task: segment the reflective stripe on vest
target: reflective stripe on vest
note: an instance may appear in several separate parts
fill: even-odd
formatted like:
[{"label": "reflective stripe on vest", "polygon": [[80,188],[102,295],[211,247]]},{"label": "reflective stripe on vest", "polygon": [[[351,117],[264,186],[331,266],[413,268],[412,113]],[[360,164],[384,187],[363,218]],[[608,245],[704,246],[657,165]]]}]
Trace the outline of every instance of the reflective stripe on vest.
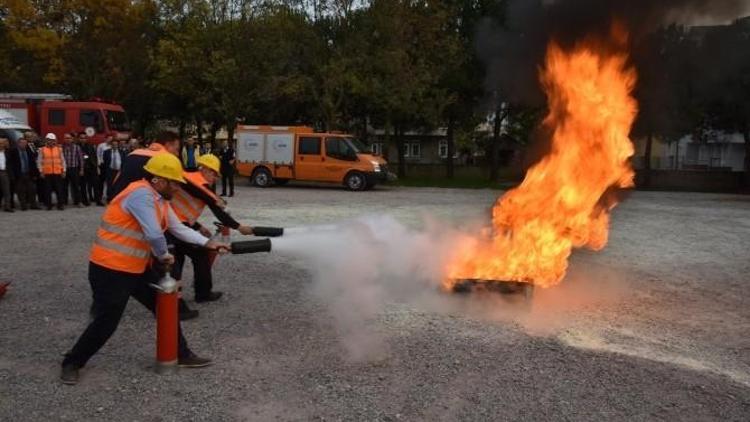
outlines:
[{"label": "reflective stripe on vest", "polygon": [[105,210],[91,250],[90,261],[103,267],[118,271],[139,274],[145,271],[149,263],[151,255],[151,247],[144,234],[136,218],[121,207],[122,201],[137,189],[146,188],[152,193],[156,207],[156,218],[164,232],[167,228],[168,203],[164,200],[160,205],[160,196],[145,179],[131,183],[128,187],[115,197]]},{"label": "reflective stripe on vest", "polygon": [[40,149],[42,169],[41,170],[42,174],[47,175],[55,175],[63,173],[62,158],[62,150],[59,146],[51,147],[46,147],[46,146]]},{"label": "reflective stripe on vest", "polygon": [[[207,204],[202,200],[194,197],[180,187],[170,202],[175,213],[182,222],[192,225],[197,221]],[[200,172],[183,172],[183,175],[189,184],[199,189],[214,200],[218,204],[221,200],[211,190],[206,187],[208,183]]]},{"label": "reflective stripe on vest", "polygon": [[180,221],[193,225],[202,213],[206,205],[204,202],[192,196],[180,187],[174,194],[174,195],[170,202],[172,207]]}]

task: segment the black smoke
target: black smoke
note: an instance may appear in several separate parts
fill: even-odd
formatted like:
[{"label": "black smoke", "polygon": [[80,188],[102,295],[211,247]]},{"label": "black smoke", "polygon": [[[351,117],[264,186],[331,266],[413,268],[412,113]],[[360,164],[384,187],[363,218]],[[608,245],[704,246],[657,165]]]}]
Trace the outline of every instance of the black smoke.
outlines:
[{"label": "black smoke", "polygon": [[698,20],[730,21],[748,13],[750,0],[506,0],[506,10],[504,22],[488,20],[479,26],[478,47],[480,55],[488,65],[487,91],[491,92],[498,91],[507,101],[529,105],[542,105],[544,100],[538,81],[538,68],[542,64],[547,45],[552,38],[564,47],[570,47],[586,37],[606,38],[610,32],[613,22],[617,21],[625,27],[630,34],[631,48],[635,48],[651,33],[659,28],[672,24],[688,25]]}]

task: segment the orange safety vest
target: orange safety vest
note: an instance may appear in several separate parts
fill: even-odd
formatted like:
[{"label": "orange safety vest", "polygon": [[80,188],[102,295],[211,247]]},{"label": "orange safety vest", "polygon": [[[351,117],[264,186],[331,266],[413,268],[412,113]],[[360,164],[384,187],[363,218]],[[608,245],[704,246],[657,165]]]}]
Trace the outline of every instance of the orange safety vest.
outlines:
[{"label": "orange safety vest", "polygon": [[[200,199],[194,197],[182,188],[178,188],[170,202],[172,207],[176,215],[183,223],[187,223],[192,226],[198,219],[207,204]],[[216,194],[206,187],[208,183],[200,172],[182,172],[188,183],[196,187],[214,199],[216,204],[221,201]]]},{"label": "orange safety vest", "polygon": [[40,149],[42,167],[40,172],[44,175],[61,175],[64,171],[62,163],[62,149],[58,146],[51,147],[45,146]]},{"label": "orange safety vest", "polygon": [[156,217],[160,224],[163,231],[167,231],[168,201],[159,204],[160,195],[144,179],[132,183],[112,200],[104,212],[90,255],[90,261],[98,265],[114,270],[128,273],[141,274],[147,269],[151,256],[151,248],[137,219],[131,214],[121,208],[122,201],[134,190],[145,187],[152,192],[156,206]]},{"label": "orange safety vest", "polygon": [[158,154],[167,153],[167,152],[163,145],[157,143],[153,143],[147,148],[140,148],[133,151],[128,155],[135,155],[139,156],[152,157]]}]

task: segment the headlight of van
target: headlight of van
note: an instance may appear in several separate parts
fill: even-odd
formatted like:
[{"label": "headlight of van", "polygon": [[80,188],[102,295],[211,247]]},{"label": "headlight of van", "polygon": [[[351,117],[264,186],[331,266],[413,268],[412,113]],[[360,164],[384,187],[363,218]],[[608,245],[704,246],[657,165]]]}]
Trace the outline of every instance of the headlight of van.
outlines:
[{"label": "headlight of van", "polygon": [[375,161],[371,161],[371,162],[373,166],[373,170],[376,172],[380,172],[381,170],[379,163]]}]

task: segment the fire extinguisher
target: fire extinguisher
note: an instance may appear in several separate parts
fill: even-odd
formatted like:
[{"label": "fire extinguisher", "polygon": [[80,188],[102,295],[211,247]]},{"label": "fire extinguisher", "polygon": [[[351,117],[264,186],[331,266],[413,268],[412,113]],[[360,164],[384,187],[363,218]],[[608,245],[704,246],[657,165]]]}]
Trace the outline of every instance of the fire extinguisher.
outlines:
[{"label": "fire extinguisher", "polygon": [[170,275],[171,265],[161,264],[155,264],[154,269],[162,275],[157,284],[150,284],[150,286],[157,290],[156,301],[156,319],[157,323],[156,334],[156,369],[157,373],[163,373],[177,368],[178,362],[178,332],[179,328],[178,304],[179,300],[178,285],[177,281]]}]

